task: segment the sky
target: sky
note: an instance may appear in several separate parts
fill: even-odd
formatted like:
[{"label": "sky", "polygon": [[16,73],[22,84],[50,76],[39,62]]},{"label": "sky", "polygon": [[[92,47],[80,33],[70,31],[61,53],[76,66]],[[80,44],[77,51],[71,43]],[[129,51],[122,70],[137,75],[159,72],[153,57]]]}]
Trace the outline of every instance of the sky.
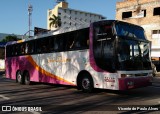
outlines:
[{"label": "sky", "polygon": [[[0,0],[0,33],[15,34],[22,35],[26,33],[29,29],[28,24],[28,6],[30,3],[33,7],[32,18],[32,24],[31,28],[33,31],[34,27],[47,28],[47,10],[49,9],[53,9],[56,4],[55,0]],[[69,8],[74,9],[90,12],[100,14],[104,16],[109,20],[110,19],[115,19],[116,3],[117,0],[67,0],[67,1],[69,4]]]}]

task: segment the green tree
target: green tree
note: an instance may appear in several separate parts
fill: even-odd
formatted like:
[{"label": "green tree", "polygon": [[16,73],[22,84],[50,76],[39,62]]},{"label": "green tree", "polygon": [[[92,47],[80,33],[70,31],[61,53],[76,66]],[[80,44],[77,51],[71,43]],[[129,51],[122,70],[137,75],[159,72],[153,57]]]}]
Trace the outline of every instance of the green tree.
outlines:
[{"label": "green tree", "polygon": [[20,39],[16,37],[18,36],[16,36],[8,35],[10,36],[6,36],[5,39],[2,39],[1,42],[5,42],[14,41],[20,40]]},{"label": "green tree", "polygon": [[53,26],[56,28],[61,26],[61,18],[59,16],[55,16],[53,13],[52,17],[49,18],[50,24],[50,28]]}]

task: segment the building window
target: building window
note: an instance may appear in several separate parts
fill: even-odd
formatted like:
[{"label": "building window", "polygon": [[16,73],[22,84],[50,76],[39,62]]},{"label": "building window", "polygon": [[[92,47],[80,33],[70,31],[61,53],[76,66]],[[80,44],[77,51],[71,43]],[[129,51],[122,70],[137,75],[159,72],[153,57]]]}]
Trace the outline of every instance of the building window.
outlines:
[{"label": "building window", "polygon": [[141,12],[142,12],[143,17],[146,17],[146,10],[142,10]]},{"label": "building window", "polygon": [[59,11],[58,15],[62,15],[61,14]]},{"label": "building window", "polygon": [[152,36],[153,40],[155,38],[160,38],[160,30],[152,30]]},{"label": "building window", "polygon": [[156,15],[160,15],[160,7],[156,7],[158,8],[154,8],[153,15],[155,16]]},{"label": "building window", "polygon": [[[146,9],[141,9],[143,10],[140,10],[136,11],[138,10],[134,11],[134,15],[129,14],[131,15],[127,15],[129,16],[125,18],[130,18],[128,17],[136,18],[141,18],[146,17]],[[131,13],[132,13],[132,12],[131,11]]]},{"label": "building window", "polygon": [[130,12],[123,12],[122,15],[122,19],[132,17],[132,11],[128,11]]}]

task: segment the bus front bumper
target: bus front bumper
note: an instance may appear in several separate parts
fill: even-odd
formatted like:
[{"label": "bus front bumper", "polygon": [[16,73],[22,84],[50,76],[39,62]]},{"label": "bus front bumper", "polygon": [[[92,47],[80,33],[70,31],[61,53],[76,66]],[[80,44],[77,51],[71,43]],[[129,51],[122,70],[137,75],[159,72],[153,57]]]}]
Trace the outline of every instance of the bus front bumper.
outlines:
[{"label": "bus front bumper", "polygon": [[127,78],[120,78],[118,79],[119,83],[119,90],[127,90],[137,88],[144,87],[152,85],[152,81],[153,77],[151,76],[147,77],[139,77],[129,78],[131,77]]}]

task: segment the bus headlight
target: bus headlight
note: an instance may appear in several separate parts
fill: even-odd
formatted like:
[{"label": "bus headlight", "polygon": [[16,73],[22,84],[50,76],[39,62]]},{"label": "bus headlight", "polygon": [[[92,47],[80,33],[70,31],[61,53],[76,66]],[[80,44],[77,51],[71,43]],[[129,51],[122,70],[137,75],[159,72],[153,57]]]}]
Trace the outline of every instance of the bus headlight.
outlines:
[{"label": "bus headlight", "polygon": [[130,77],[134,77],[136,75],[132,74],[121,74],[121,78]]}]

